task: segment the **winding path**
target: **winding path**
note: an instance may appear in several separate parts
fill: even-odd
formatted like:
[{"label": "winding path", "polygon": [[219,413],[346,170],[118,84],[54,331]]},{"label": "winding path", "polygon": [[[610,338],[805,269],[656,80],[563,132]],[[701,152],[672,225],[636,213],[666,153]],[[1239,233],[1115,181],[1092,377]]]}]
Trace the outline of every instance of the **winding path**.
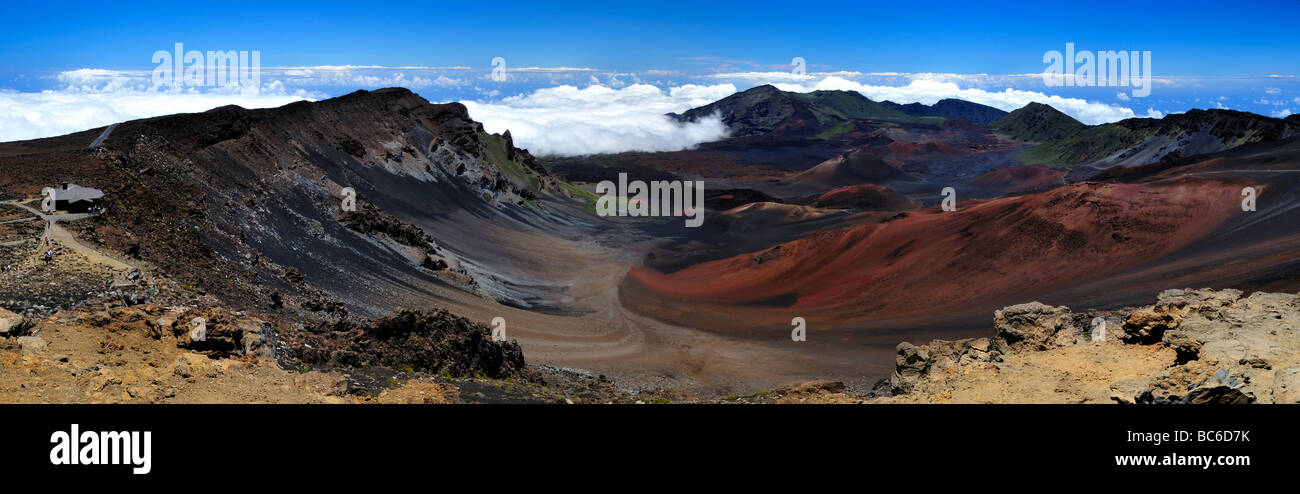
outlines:
[{"label": "winding path", "polygon": [[[58,221],[74,221],[89,218],[93,215],[81,213],[46,214],[21,202],[12,200],[8,201],[0,201],[0,204],[17,207],[28,211],[48,223],[42,237],[48,236],[52,241],[56,241],[68,248],[86,257],[93,262],[105,264],[115,269],[125,271],[133,268],[129,264],[81,243],[69,232],[58,225]],[[18,241],[2,244],[6,246],[18,245],[26,241]]]}]

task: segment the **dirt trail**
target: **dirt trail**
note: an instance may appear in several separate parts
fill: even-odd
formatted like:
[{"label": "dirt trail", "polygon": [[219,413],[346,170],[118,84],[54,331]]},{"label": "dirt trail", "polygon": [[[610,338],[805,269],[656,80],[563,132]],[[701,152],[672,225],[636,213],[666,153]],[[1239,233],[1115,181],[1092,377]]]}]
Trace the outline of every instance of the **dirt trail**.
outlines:
[{"label": "dirt trail", "polygon": [[[46,214],[18,201],[1,201],[0,205],[8,205],[23,209],[35,215],[48,223],[41,238],[47,237],[53,242],[58,242],[67,248],[84,256],[91,262],[103,264],[120,271],[126,271],[134,268],[130,264],[81,243],[69,232],[58,225],[58,221],[74,221],[91,217],[87,214],[66,213],[60,214]],[[19,245],[24,241],[17,241],[6,245]]]},{"label": "dirt trail", "polygon": [[71,233],[56,224],[52,224],[48,230],[51,240],[60,243],[66,247],[86,257],[89,261],[106,265],[114,269],[121,271],[126,271],[133,268],[130,264],[80,243]]}]

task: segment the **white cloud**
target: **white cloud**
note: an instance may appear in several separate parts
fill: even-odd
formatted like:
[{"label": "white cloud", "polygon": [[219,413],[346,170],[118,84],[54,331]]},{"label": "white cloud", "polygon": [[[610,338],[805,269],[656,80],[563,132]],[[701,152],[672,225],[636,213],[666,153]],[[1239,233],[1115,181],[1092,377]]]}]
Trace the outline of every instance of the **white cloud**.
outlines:
[{"label": "white cloud", "polygon": [[1271,112],[1271,115],[1276,118],[1285,118],[1293,114],[1291,110],[1289,109],[1284,109],[1277,111]]},{"label": "white cloud", "polygon": [[777,71],[769,72],[736,72],[715,74],[713,77],[720,79],[733,79],[749,81],[758,80],[767,81],[771,83],[784,82],[788,83],[793,82],[810,82],[820,79],[814,74],[797,74],[791,71],[781,72]]},{"label": "white cloud", "polygon": [[582,89],[568,85],[546,88],[489,103],[465,101],[471,117],[481,122],[489,132],[498,133],[509,129],[516,144],[538,155],[580,155],[629,151],[670,151],[690,148],[700,143],[717,140],[726,136],[726,128],[719,117],[706,118],[694,123],[682,124],[665,117],[666,113],[679,112],[713,102],[737,91],[733,84],[703,86],[690,84],[671,88],[666,92],[649,84],[634,84],[618,89],[596,84]]},{"label": "white cloud", "polygon": [[598,71],[598,69],[586,67],[515,67],[511,67],[507,66],[507,71],[543,72],[593,72]]},{"label": "white cloud", "polygon": [[1127,93],[1123,92],[1119,92],[1116,94],[1116,98],[1122,101],[1129,101],[1131,98]]},{"label": "white cloud", "polygon": [[0,141],[22,140],[61,135],[129,120],[176,113],[199,112],[226,105],[237,105],[247,108],[274,107],[305,99],[314,99],[308,93],[287,93],[279,80],[264,84],[259,94],[245,94],[230,88],[205,88],[201,91],[193,88],[167,89],[149,88],[141,79],[148,79],[148,72],[115,71],[100,69],[79,69],[60,73],[56,78],[66,87],[38,92],[0,91]]},{"label": "white cloud", "polygon": [[[384,68],[345,66],[317,66],[315,67],[300,67],[281,69],[262,69],[263,78],[283,78],[284,81],[297,86],[320,86],[358,88],[403,87],[416,90],[435,87],[449,87],[464,86],[470,83],[464,78],[449,77],[445,74],[433,72],[432,69],[412,68],[413,74],[409,74],[405,71],[394,71],[389,68]],[[449,68],[438,71],[461,71],[461,69]]]},{"label": "white cloud", "polygon": [[[468,67],[396,67],[343,65],[339,66],[322,65],[298,67],[264,67],[260,69],[260,77],[263,82],[276,81],[296,87],[341,87],[353,89],[359,88],[404,87],[415,90],[442,87],[457,87],[470,85]],[[122,89],[153,90],[152,70],[120,70],[84,68],[59,73],[56,78],[65,88],[86,91],[112,91]],[[207,92],[218,88],[202,88]]]},{"label": "white cloud", "polygon": [[1268,87],[1269,88],[1265,88],[1265,92],[1268,94],[1278,94],[1282,93],[1280,88]]},{"label": "white cloud", "polygon": [[126,89],[146,89],[150,77],[149,72],[141,71],[127,71],[104,69],[83,68],[62,72],[56,75],[56,79],[65,85],[65,89],[69,90],[90,91],[114,91]]}]

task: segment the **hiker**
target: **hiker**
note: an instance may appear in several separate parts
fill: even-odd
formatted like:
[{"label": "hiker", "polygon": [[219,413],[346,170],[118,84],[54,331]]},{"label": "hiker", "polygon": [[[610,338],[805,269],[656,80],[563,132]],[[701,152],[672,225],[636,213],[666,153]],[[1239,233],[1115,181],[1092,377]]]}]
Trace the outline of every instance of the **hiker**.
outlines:
[{"label": "hiker", "polygon": [[44,257],[44,261],[47,263],[51,261],[52,261],[52,250],[47,250],[47,252]]}]

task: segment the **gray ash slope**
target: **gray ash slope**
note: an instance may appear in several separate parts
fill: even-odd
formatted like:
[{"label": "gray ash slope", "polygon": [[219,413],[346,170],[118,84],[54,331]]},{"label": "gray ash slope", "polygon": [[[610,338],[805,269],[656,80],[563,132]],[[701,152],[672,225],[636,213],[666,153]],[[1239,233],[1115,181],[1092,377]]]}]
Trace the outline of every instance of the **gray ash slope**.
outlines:
[{"label": "gray ash slope", "polygon": [[[403,88],[356,92],[321,102],[301,102],[274,109],[250,110],[229,106],[203,112],[132,121],[119,126],[100,151],[122,178],[118,192],[123,201],[131,202],[132,189],[146,191],[136,197],[158,199],[146,205],[122,204],[118,209],[143,209],[151,212],[115,222],[111,210],[107,220],[148,241],[140,250],[153,250],[177,237],[196,237],[213,260],[208,269],[189,274],[191,278],[222,277],[221,269],[231,269],[231,283],[204,283],[224,296],[256,305],[298,304],[311,311],[376,317],[404,307],[435,302],[450,287],[532,310],[563,311],[542,301],[557,299],[533,259],[519,259],[520,239],[532,234],[571,238],[582,234],[581,204],[526,151],[515,148],[509,135],[489,135],[459,103],[433,104]],[[358,195],[358,213],[341,211],[342,188],[353,187]],[[170,211],[167,202],[181,202],[183,211]]]}]

